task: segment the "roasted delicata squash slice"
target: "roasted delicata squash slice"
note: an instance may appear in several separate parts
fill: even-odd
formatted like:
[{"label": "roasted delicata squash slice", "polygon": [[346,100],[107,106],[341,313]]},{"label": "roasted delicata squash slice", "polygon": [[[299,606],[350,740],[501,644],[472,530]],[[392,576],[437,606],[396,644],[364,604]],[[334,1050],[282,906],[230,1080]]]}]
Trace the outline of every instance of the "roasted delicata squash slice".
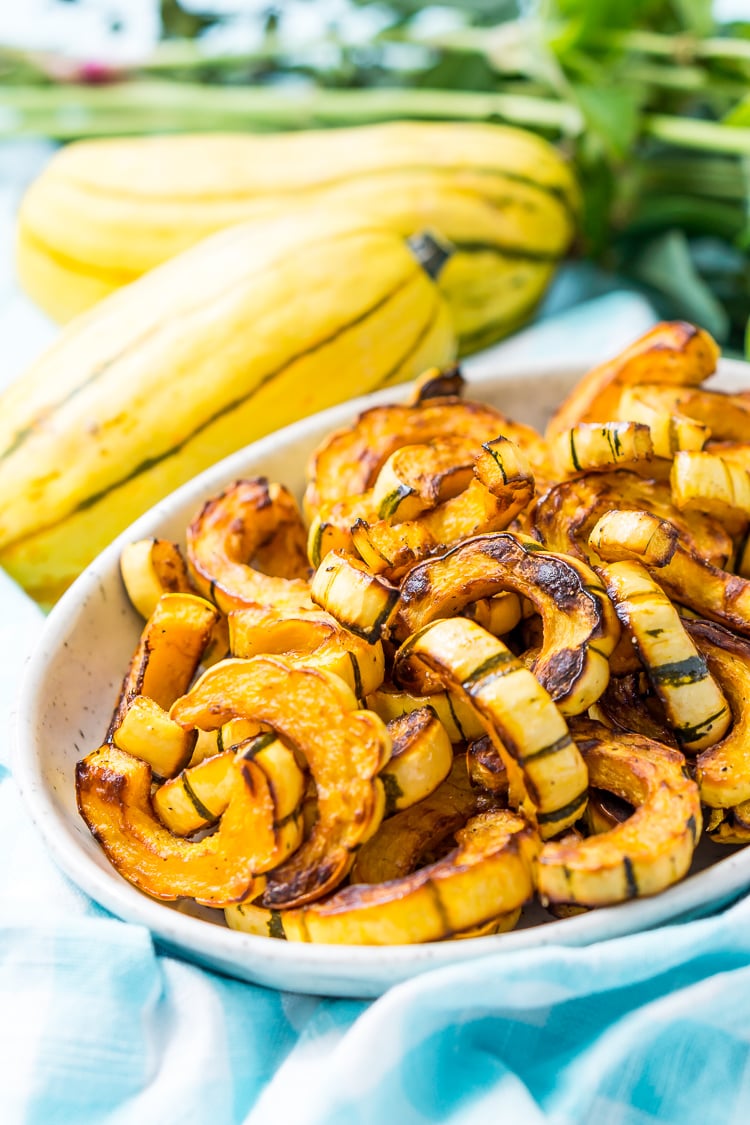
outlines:
[{"label": "roasted delicata squash slice", "polygon": [[383,648],[379,642],[370,643],[342,627],[331,615],[321,611],[291,611],[280,613],[263,608],[231,611],[228,618],[231,655],[246,659],[263,654],[282,655],[293,664],[314,667],[341,676],[360,702],[383,683],[385,672]]},{"label": "roasted delicata squash slice", "polygon": [[709,822],[706,830],[712,840],[717,843],[731,845],[744,845],[750,842],[750,800],[736,807],[727,810],[724,814],[720,813],[713,823]]},{"label": "roasted delicata squash slice", "polygon": [[633,469],[646,472],[653,464],[655,452],[648,426],[635,422],[580,423],[556,437],[552,445],[552,451],[559,473],[566,477],[589,471],[609,471],[619,469]]},{"label": "roasted delicata squash slice", "polygon": [[548,427],[546,435],[549,441],[581,422],[592,422],[616,417],[620,396],[626,387],[634,384],[657,383],[691,386],[700,384],[715,371],[719,355],[718,346],[707,332],[683,321],[660,323],[615,357],[590,371],[580,380],[555,413]]},{"label": "roasted delicata squash slice", "polygon": [[[407,876],[384,883],[351,885],[328,899],[297,910],[285,910],[268,919],[266,931],[293,941],[364,945],[407,944],[443,940],[497,919],[498,913],[516,913],[533,892],[533,863],[539,848],[537,835],[522,817],[508,810],[494,810],[475,816],[456,835],[458,846],[444,858]],[[244,917],[253,914],[233,907],[225,913],[230,927],[241,929]],[[251,921],[251,932],[257,932],[257,917]]]},{"label": "roasted delicata squash slice", "polygon": [[167,711],[148,696],[138,695],[132,699],[119,724],[113,732],[111,741],[119,748],[148,763],[156,778],[170,778],[190,761],[196,744],[196,733],[184,730],[171,720]]},{"label": "roasted delicata squash slice", "polygon": [[688,634],[674,605],[642,564],[635,562],[620,562],[601,568],[601,574],[621,622],[631,637],[653,689],[663,705],[665,714],[681,749],[691,756],[718,742],[725,734],[731,722],[729,706],[706,663]]},{"label": "roasted delicata squash slice", "polygon": [[233,762],[231,792],[228,804],[215,832],[199,841],[188,841],[174,835],[157,820],[151,805],[152,774],[148,764],[107,743],[77,764],[76,783],[79,811],[115,868],[129,881],[153,897],[166,900],[187,896],[209,906],[221,906],[257,896],[265,883],[260,874],[278,865],[299,841],[300,835],[294,823],[276,824],[274,813],[274,798],[264,773],[251,761],[239,758]]},{"label": "roasted delicata squash slice", "polygon": [[[591,545],[598,555],[610,562],[629,561],[643,562],[648,569],[655,568],[659,584],[667,594],[677,602],[744,635],[750,635],[750,581],[718,569],[701,558],[683,544],[673,527],[648,512],[632,513],[612,510],[600,519],[591,533]],[[658,550],[649,550],[648,543],[658,543]],[[663,546],[671,542],[671,552]]]},{"label": "roasted delicata squash slice", "polygon": [[347,497],[360,497],[371,489],[388,457],[403,446],[422,444],[445,437],[469,438],[478,447],[502,433],[518,444],[532,464],[547,457],[546,445],[534,429],[511,421],[492,407],[456,398],[445,397],[414,404],[379,406],[362,412],[352,426],[336,431],[323,441],[312,456],[308,469],[308,485],[303,506],[309,519]]},{"label": "roasted delicata squash slice", "polygon": [[542,618],[544,629],[542,649],[533,666],[535,676],[565,714],[579,714],[596,701],[606,687],[609,676],[608,658],[621,636],[617,616],[597,575],[585,564],[575,558],[544,551],[536,541],[508,532],[475,537],[437,558],[413,568],[402,583],[395,632],[402,639],[437,618],[451,617],[478,598],[490,597],[505,587],[528,599]]},{"label": "roasted delicata squash slice", "polygon": [[485,729],[472,706],[458,696],[443,691],[421,696],[417,696],[390,686],[385,686],[367,696],[366,702],[368,708],[377,714],[387,723],[418,710],[428,707],[432,709],[448,734],[451,743],[459,743],[481,738]]},{"label": "roasted delicata squash slice", "polygon": [[642,479],[634,473],[623,470],[611,473],[588,473],[557,484],[536,500],[531,510],[531,521],[535,535],[551,550],[570,554],[596,565],[600,561],[590,545],[590,534],[597,521],[611,510],[646,510],[674,525],[684,544],[716,566],[723,567],[733,557],[734,545],[732,538],[716,520],[699,512],[681,513],[673,503],[669,482]]},{"label": "roasted delicata squash slice", "polygon": [[390,759],[391,743],[385,725],[373,712],[358,710],[356,697],[339,677],[310,668],[297,668],[277,657],[258,657],[248,661],[228,660],[208,670],[188,693],[172,707],[172,718],[187,728],[214,729],[234,717],[244,717],[267,723],[275,733],[304,756],[316,786],[318,817],[312,831],[294,855],[271,874],[264,895],[264,906],[289,907],[314,900],[336,887],[349,872],[356,848],[377,829],[385,808],[384,789],[377,775]]},{"label": "roasted delicata squash slice", "polygon": [[371,495],[376,518],[395,523],[416,518],[422,513],[460,494],[470,483],[479,446],[469,438],[459,436],[451,437],[446,436],[426,444],[403,446],[390,455],[380,470]]},{"label": "roasted delicata squash slice", "polygon": [[123,581],[128,597],[135,609],[144,619],[148,619],[154,611],[161,596],[166,593],[195,593],[189,578],[187,565],[177,544],[164,539],[152,538],[133,542],[125,546],[120,556],[120,568]]},{"label": "roasted delicata squash slice", "polygon": [[161,597],[154,611],[143,628],[138,646],[131,660],[123,682],[110,729],[110,734],[120,722],[131,701],[138,695],[147,696],[166,709],[186,690],[195,674],[220,614],[216,607],[202,598],[191,594],[166,594]]},{"label": "roasted delicata squash slice", "polygon": [[345,629],[373,644],[378,641],[387,629],[396,610],[399,594],[398,589],[381,576],[372,573],[364,563],[337,552],[328,554],[314,575],[311,586],[311,596],[314,602],[326,611]]},{"label": "roasted delicata squash slice", "polygon": [[301,806],[305,790],[305,777],[296,760],[294,753],[270,731],[248,739],[235,748],[226,750],[182,771],[178,776],[162,784],[153,794],[153,807],[162,823],[176,835],[187,836],[215,824],[227,808],[231,798],[237,756],[252,762],[265,776],[274,801],[274,822],[277,828],[290,824],[295,848],[302,842]]},{"label": "roasted delicata squash slice", "polygon": [[424,676],[441,678],[446,688],[460,692],[476,709],[502,758],[509,776],[509,803],[525,812],[546,839],[559,833],[579,819],[586,805],[588,774],[561,713],[546,690],[503,643],[466,619],[456,618],[429,623],[405,642],[395,656],[394,677],[409,688],[418,688]]},{"label": "roasted delicata squash slice", "polygon": [[412,520],[393,525],[384,520],[372,525],[360,520],[352,527],[352,537],[355,548],[373,573],[384,573],[390,578],[396,578],[421,559],[435,554],[468,537],[505,528],[529,502],[534,493],[534,478],[523,455],[513,442],[503,437],[484,444],[474,466],[476,477],[462,494]]},{"label": "roasted delicata squash slice", "polygon": [[513,591],[504,591],[491,597],[478,599],[468,604],[462,611],[463,615],[474,621],[493,635],[502,637],[513,630],[519,623],[524,615],[525,604]]},{"label": "roasted delicata squash slice", "polygon": [[697,510],[716,517],[730,530],[740,531],[745,529],[750,518],[750,473],[740,465],[709,452],[680,452],[674,457],[670,477],[673,500],[680,511]]},{"label": "roasted delicata squash slice", "polygon": [[705,751],[697,758],[695,775],[703,803],[712,808],[730,809],[750,799],[750,642],[711,622],[697,620],[685,622],[685,627],[705,658],[728,700],[734,721],[731,728],[722,740]]},{"label": "roasted delicata squash slice", "polygon": [[701,809],[697,786],[686,772],[683,754],[635,734],[613,733],[599,724],[582,722],[576,728],[576,740],[588,768],[591,785],[614,794],[636,808],[632,816],[615,827],[584,839],[573,839],[546,843],[538,859],[537,888],[543,901],[594,906],[603,906],[658,893],[687,874],[702,827]]},{"label": "roasted delicata squash slice", "polygon": [[208,501],[189,526],[187,536],[187,550],[190,569],[197,586],[226,612],[249,605],[275,606],[281,609],[311,608],[308,578],[310,573],[306,553],[306,534],[300,513],[292,496],[281,484],[269,484],[265,477],[252,480],[237,481],[218,496]]},{"label": "roasted delicata squash slice", "polygon": [[693,386],[665,386],[656,381],[640,388],[641,395],[654,409],[688,418],[701,425],[710,433],[712,440],[750,443],[750,400],[740,394],[730,394]]},{"label": "roasted delicata squash slice", "polygon": [[648,426],[655,456],[670,461],[678,451],[701,451],[710,437],[711,431],[707,426],[677,412],[673,412],[658,402],[652,402],[648,387],[636,386],[624,389],[617,410],[618,417],[623,420],[639,422]]},{"label": "roasted delicata squash slice", "polygon": [[350,877],[351,883],[380,883],[400,878],[434,861],[450,850],[455,833],[472,817],[481,812],[498,807],[499,802],[495,795],[475,786],[468,775],[465,754],[456,754],[448,777],[432,793],[416,804],[395,814],[382,822],[376,833],[365,842],[357,853]]},{"label": "roasted delicata squash slice", "polygon": [[405,714],[391,721],[387,727],[392,743],[391,758],[379,775],[385,791],[385,815],[389,816],[418,802],[435,790],[447,778],[453,763],[453,748],[448,734],[432,708],[428,706]]}]

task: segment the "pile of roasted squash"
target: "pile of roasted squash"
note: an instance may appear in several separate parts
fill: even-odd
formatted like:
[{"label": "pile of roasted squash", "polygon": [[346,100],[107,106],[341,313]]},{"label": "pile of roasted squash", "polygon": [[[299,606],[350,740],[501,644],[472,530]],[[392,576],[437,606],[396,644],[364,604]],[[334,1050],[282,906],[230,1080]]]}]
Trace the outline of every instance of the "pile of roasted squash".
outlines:
[{"label": "pile of roasted squash", "polygon": [[187,530],[186,553],[163,539],[132,543],[120,559],[125,588],[146,625],[125,677],[104,744],[77,764],[79,811],[118,872],[148,894],[164,901],[185,897],[224,910],[230,927],[293,941],[376,944],[425,942],[508,930],[535,893],[556,916],[660,892],[687,874],[703,828],[719,843],[750,842],[750,397],[705,389],[719,354],[709,335],[687,324],[666,322],[584,378],[557,410],[544,437],[486,405],[462,400],[463,381],[457,369],[427,372],[408,403],[373,407],[325,440],[311,459],[303,515],[285,486],[262,479],[237,481],[203,507]]}]

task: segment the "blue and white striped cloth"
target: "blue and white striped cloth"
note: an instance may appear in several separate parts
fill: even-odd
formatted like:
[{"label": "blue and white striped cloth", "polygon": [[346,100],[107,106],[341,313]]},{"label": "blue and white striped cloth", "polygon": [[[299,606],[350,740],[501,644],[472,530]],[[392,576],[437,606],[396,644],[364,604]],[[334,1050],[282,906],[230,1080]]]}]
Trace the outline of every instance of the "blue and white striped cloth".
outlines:
[{"label": "blue and white striped cloth", "polygon": [[[277,993],[228,979],[159,953],[145,929],[119,922],[90,902],[59,874],[28,819],[7,769],[0,765],[0,1120],[5,1125],[126,1125],[136,1123],[287,1125],[397,1125],[552,1122],[556,1125],[644,1125],[655,1122],[745,1125],[750,1115],[750,898],[711,918],[581,949],[550,948],[504,955],[435,972],[393,989],[377,1002],[329,1000]],[[637,297],[613,295],[544,322],[503,347],[515,358],[582,354],[588,359],[614,351],[646,327],[651,313]],[[0,714],[6,723],[17,690],[20,660],[39,634],[41,619],[36,609],[0,574]],[[7,764],[7,736],[0,745]]]}]

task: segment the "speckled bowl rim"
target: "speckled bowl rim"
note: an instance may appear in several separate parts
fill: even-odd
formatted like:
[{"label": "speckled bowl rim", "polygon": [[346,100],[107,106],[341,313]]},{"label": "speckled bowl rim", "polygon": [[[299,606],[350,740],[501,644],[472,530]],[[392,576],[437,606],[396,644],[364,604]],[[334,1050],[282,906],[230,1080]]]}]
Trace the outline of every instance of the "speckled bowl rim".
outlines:
[{"label": "speckled bowl rim", "polygon": [[[498,953],[556,945],[585,945],[703,913],[742,894],[750,884],[750,848],[732,854],[654,898],[642,899],[529,929],[459,942],[439,942],[418,946],[361,947],[294,944],[236,932],[191,916],[144,896],[111,869],[103,869],[86,853],[44,782],[43,763],[51,748],[34,735],[34,716],[44,694],[51,665],[64,657],[62,642],[74,629],[85,627],[80,608],[102,576],[116,569],[123,544],[154,533],[173,510],[210,489],[218,489],[259,463],[281,443],[292,444],[318,430],[327,431],[347,423],[358,411],[380,402],[394,401],[406,392],[401,387],[341,404],[266,437],[220,462],[177,490],[134,523],[85,570],[50,614],[25,670],[14,718],[13,772],[29,811],[55,862],[76,885],[118,918],[147,927],[161,947],[232,976],[281,989],[316,994],[367,997],[429,969],[470,961]],[[470,395],[477,398],[508,383],[574,376],[584,371],[580,363],[514,364],[512,370],[470,378]],[[718,373],[732,385],[750,387],[750,364],[724,360]]]}]

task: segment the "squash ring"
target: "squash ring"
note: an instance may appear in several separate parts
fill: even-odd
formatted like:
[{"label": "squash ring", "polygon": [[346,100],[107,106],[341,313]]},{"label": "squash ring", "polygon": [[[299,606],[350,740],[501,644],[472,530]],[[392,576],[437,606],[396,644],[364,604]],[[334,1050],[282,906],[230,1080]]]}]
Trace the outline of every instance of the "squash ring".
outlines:
[{"label": "squash ring", "polygon": [[688,871],[702,827],[701,809],[697,786],[687,774],[683,754],[635,734],[613,733],[600,724],[579,720],[574,735],[588,767],[591,785],[611,792],[637,808],[633,816],[613,829],[587,838],[549,842],[542,849],[537,868],[538,889],[543,902],[569,903],[587,906],[603,906],[657,893],[681,879]]},{"label": "squash ring", "polygon": [[[280,912],[268,921],[268,932],[292,941],[363,945],[408,944],[448,939],[489,922],[496,922],[499,912],[517,919],[519,909],[533,894],[533,862],[538,850],[538,837],[523,818],[507,810],[497,810],[476,816],[457,832],[458,847],[436,863],[387,883],[351,885],[328,899],[298,910]],[[225,912],[230,926],[242,928],[244,910],[240,906]]]},{"label": "squash ring", "polygon": [[231,659],[213,667],[172,707],[172,718],[185,728],[213,729],[234,717],[244,717],[265,723],[304,755],[317,788],[318,818],[311,833],[294,855],[271,874],[264,895],[264,906],[285,908],[315,900],[336,887],[349,872],[356,848],[378,827],[384,811],[383,785],[376,776],[391,757],[390,738],[382,721],[370,711],[358,711],[356,698],[340,678],[311,668],[297,668],[279,658],[259,656],[247,661]]},{"label": "squash ring", "polygon": [[409,688],[418,688],[426,676],[440,679],[448,690],[459,694],[473,705],[501,756],[508,772],[510,805],[523,811],[546,839],[576,822],[585,808],[588,782],[586,767],[570,735],[565,720],[548,693],[502,642],[465,618],[433,621],[408,639],[396,654],[393,677]]},{"label": "squash ring", "polygon": [[[296,502],[283,486],[269,483],[265,478],[238,481],[207,502],[187,530],[187,551],[190,570],[199,588],[225,612],[251,605],[260,605],[295,609],[311,609],[308,578],[310,573],[306,553],[306,534]],[[257,560],[258,570],[249,564]]]},{"label": "squash ring", "polygon": [[403,581],[394,629],[400,640],[438,618],[452,616],[479,599],[489,597],[508,589],[529,600],[543,618],[544,645],[531,670],[564,714],[581,714],[605,691],[609,676],[608,658],[620,637],[620,627],[610,600],[595,573],[578,559],[541,550],[535,541],[507,532],[474,537],[437,558],[414,567]]}]

